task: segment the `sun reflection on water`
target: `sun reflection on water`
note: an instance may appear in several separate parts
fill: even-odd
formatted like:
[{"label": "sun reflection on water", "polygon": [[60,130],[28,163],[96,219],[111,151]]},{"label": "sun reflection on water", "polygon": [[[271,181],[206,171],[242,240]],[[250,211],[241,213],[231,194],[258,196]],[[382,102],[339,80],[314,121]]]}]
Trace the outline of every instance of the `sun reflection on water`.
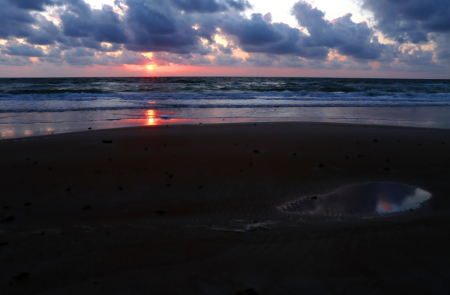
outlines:
[{"label": "sun reflection on water", "polygon": [[146,111],[147,121],[147,125],[156,125],[155,119],[156,113],[155,115],[155,110],[148,110]]}]

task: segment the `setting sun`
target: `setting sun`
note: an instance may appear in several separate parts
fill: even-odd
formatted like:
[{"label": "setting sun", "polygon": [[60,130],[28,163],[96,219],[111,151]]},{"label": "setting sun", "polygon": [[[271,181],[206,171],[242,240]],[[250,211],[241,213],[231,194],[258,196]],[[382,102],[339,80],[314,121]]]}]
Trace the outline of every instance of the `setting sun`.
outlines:
[{"label": "setting sun", "polygon": [[147,67],[148,70],[153,70],[153,66],[150,65],[148,66]]}]

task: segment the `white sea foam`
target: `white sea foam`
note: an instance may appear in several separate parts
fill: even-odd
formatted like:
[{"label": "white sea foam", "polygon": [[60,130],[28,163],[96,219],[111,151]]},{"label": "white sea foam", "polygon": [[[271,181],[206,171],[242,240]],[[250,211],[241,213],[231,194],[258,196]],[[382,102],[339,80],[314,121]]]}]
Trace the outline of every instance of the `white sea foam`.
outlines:
[{"label": "white sea foam", "polygon": [[368,92],[346,93],[331,93],[321,92],[309,93],[305,91],[295,92],[288,91],[278,92],[273,91],[256,93],[243,92],[237,93],[227,93],[211,92],[203,94],[193,93],[174,93],[170,94],[150,93],[126,94],[90,94],[74,93],[46,95],[38,94],[6,95],[1,97],[0,113],[29,112],[54,112],[77,111],[91,111],[110,110],[178,108],[264,108],[283,107],[401,107],[424,106],[450,106],[450,94],[444,93],[427,93],[429,94]]}]

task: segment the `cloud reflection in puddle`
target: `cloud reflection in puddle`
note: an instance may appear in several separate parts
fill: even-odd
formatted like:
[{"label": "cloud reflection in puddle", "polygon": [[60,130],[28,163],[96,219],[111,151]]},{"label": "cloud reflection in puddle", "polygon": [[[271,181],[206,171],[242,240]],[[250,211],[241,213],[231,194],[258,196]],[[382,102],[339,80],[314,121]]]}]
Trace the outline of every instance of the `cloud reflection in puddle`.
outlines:
[{"label": "cloud reflection in puddle", "polygon": [[430,199],[432,195],[428,192],[419,188],[407,185],[394,183],[369,183],[345,187],[326,195],[304,197],[300,199],[288,203],[280,207],[281,211],[285,213],[294,213],[306,215],[336,216],[355,215],[361,215],[365,216],[376,215],[382,215],[406,211],[412,211],[418,209],[422,203]]}]

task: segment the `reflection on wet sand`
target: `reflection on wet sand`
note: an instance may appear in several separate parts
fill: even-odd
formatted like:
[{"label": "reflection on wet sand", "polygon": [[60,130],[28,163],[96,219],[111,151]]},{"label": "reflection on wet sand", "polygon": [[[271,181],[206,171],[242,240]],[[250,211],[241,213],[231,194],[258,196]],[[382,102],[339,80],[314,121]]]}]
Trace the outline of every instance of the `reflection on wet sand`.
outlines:
[{"label": "reflection on wet sand", "polygon": [[157,124],[155,122],[155,111],[153,110],[148,110],[146,113],[147,118],[148,122],[147,120],[147,125],[153,125]]},{"label": "reflection on wet sand", "polygon": [[359,214],[364,215],[385,214],[406,211],[412,211],[419,208],[423,202],[431,198],[431,193],[418,188],[402,184],[390,183],[369,183],[357,185],[348,186],[326,195],[305,197],[282,206],[281,210],[286,213],[292,213],[336,216],[337,215],[354,215]]}]

